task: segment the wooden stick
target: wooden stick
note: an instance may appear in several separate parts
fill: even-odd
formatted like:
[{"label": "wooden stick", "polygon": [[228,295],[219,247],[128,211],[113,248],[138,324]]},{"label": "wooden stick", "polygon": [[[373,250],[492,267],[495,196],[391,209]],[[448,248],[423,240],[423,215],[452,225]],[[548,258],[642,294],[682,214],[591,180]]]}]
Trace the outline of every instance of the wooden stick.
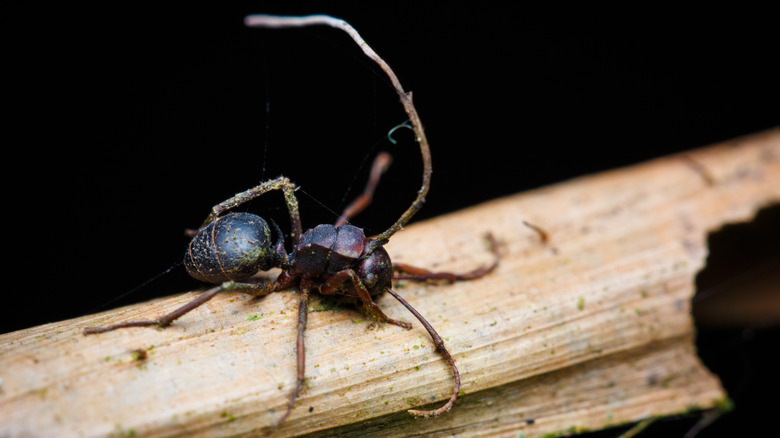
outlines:
[{"label": "wooden stick", "polygon": [[[726,143],[572,181],[487,203],[412,226],[394,236],[387,248],[395,261],[447,271],[466,271],[493,260],[482,236],[492,231],[504,256],[498,270],[479,280],[441,285],[400,282],[395,287],[441,334],[461,372],[463,393],[449,413],[435,419],[413,419],[405,410],[449,398],[452,374],[425,331],[391,296],[378,301],[388,315],[415,321],[411,332],[391,325],[376,327],[352,309],[331,309],[312,296],[306,341],[306,384],[289,418],[277,430],[271,427],[284,411],[290,386],[295,382],[295,311],[298,293],[279,292],[258,299],[236,292],[223,293],[165,329],[131,328],[84,337],[83,327],[159,317],[193,298],[191,293],[0,335],[0,436],[102,437],[107,436],[295,436],[300,434],[359,436],[516,436],[588,430],[687,411],[690,407],[711,408],[727,397],[716,378],[702,366],[695,353],[693,323],[690,314],[695,276],[706,264],[706,235],[728,223],[749,221],[761,207],[780,202],[780,129]],[[522,221],[541,227],[547,236],[546,242]]]}]

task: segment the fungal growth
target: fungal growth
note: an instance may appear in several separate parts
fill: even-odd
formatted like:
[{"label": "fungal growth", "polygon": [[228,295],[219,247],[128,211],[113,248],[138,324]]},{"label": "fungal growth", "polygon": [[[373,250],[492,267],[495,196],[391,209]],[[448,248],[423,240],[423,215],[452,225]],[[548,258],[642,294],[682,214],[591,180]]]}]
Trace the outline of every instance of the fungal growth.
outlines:
[{"label": "fungal growth", "polygon": [[[108,326],[85,328],[84,334],[93,334],[131,327],[165,327],[223,291],[240,291],[259,296],[290,288],[297,288],[300,292],[297,326],[297,377],[285,411],[277,425],[288,417],[303,383],[305,366],[304,336],[310,293],[332,295],[360,306],[371,320],[410,329],[412,324],[389,318],[373,300],[387,292],[408,309],[429,333],[438,351],[448,363],[453,374],[454,386],[451,397],[441,407],[431,410],[408,410],[410,414],[420,417],[438,416],[450,410],[457,398],[460,387],[459,372],[442,339],[433,327],[411,305],[392,289],[393,279],[458,281],[475,279],[490,273],[498,264],[496,242],[488,235],[496,259],[491,265],[461,274],[434,272],[408,265],[394,265],[384,246],[394,234],[402,229],[421,208],[429,189],[432,169],[429,146],[410,93],[404,91],[394,73],[349,24],[342,20],[322,15],[299,17],[252,15],[245,18],[245,25],[252,27],[293,27],[315,25],[325,25],[344,30],[375,63],[387,74],[403,105],[420,148],[423,164],[422,184],[415,200],[392,226],[377,236],[367,237],[362,229],[349,224],[349,220],[369,205],[380,176],[389,164],[389,155],[382,153],[376,159],[367,185],[363,193],[349,205],[335,225],[322,224],[303,232],[293,182],[282,176],[262,183],[216,205],[193,237],[185,257],[184,263],[188,273],[198,280],[216,285],[185,305],[155,320],[131,321]],[[292,252],[286,253],[282,232],[276,224],[251,213],[234,213],[229,210],[276,189],[283,192],[291,224]],[[259,272],[275,267],[282,269],[281,274],[270,284],[251,278]]]}]

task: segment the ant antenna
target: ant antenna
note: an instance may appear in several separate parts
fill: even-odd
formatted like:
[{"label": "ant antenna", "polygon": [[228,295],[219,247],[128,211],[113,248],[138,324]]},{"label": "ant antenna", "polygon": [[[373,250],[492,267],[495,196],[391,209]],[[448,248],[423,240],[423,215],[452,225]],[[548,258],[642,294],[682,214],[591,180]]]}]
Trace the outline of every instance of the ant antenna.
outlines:
[{"label": "ant antenna", "polygon": [[250,15],[245,18],[245,25],[249,27],[264,27],[271,28],[300,27],[312,25],[324,25],[343,30],[354,40],[368,58],[372,60],[383,70],[390,80],[408,116],[420,148],[423,164],[422,184],[416,198],[411,205],[392,226],[382,233],[374,237],[367,243],[365,255],[370,254],[387,243],[392,235],[401,230],[422,207],[429,190],[432,171],[430,148],[420,118],[412,101],[412,93],[404,91],[396,75],[386,62],[372,49],[352,26],[345,21],[337,18],[325,15],[313,15],[300,17],[264,15]]}]

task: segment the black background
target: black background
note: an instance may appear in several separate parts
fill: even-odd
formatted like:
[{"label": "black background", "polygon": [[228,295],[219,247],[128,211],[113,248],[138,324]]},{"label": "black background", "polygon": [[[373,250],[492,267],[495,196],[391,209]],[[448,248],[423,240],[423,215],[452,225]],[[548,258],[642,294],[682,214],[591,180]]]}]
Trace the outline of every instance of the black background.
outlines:
[{"label": "black background", "polygon": [[[407,90],[412,90],[433,150],[434,175],[429,201],[416,220],[449,212],[490,199],[776,127],[780,119],[776,24],[766,10],[652,10],[552,8],[545,10],[453,3],[404,2],[362,7],[322,7],[319,2],[255,3],[209,8],[136,2],[91,6],[4,5],[2,22],[5,191],[6,285],[0,332],[15,330],[190,289],[197,286],[179,267],[123,299],[105,304],[177,263],[187,242],[182,230],[200,225],[212,205],[271,176],[287,175],[306,192],[300,196],[304,228],[330,221],[362,186],[371,160],[378,150],[390,150],[396,159],[371,208],[352,222],[371,233],[384,230],[407,207],[419,185],[420,160],[410,133],[398,130],[399,145],[389,145],[385,133],[406,118],[386,79],[343,34],[333,29],[264,30],[244,28],[243,17],[249,13],[307,14],[326,13],[348,20],[397,73]],[[281,197],[271,196],[248,207],[251,211],[286,222]],[[767,419],[753,415],[745,421],[730,420],[744,431],[759,430]],[[684,432],[696,418],[687,418],[671,424]],[[699,436],[720,436],[723,427],[707,430]]]}]

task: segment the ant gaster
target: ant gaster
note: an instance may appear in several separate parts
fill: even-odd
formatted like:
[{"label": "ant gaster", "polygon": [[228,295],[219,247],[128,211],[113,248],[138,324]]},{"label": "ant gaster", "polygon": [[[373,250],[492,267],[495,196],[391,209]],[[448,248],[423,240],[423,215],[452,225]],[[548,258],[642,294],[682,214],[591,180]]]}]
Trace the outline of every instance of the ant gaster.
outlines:
[{"label": "ant gaster", "polygon": [[[198,230],[189,234],[194,235],[184,259],[187,272],[196,279],[218,285],[204,292],[191,302],[156,320],[132,321],[108,326],[85,328],[85,334],[101,333],[121,328],[151,326],[164,327],[208,301],[220,292],[241,290],[257,297],[296,286],[300,293],[297,327],[297,380],[288,402],[286,411],[277,424],[283,422],[290,413],[304,380],[305,361],[304,332],[307,321],[309,293],[315,292],[325,295],[335,295],[362,306],[367,315],[374,321],[393,324],[408,329],[412,327],[409,323],[388,318],[373,299],[386,292],[393,296],[415,316],[429,333],[437,349],[447,361],[454,375],[454,390],[445,405],[433,410],[408,410],[412,415],[422,417],[436,416],[448,412],[457,398],[460,387],[459,373],[441,338],[432,326],[407,302],[391,288],[393,279],[458,281],[478,278],[492,271],[498,264],[495,241],[488,235],[496,259],[492,264],[464,274],[436,273],[406,265],[393,265],[384,246],[392,235],[402,229],[422,206],[429,188],[432,169],[428,143],[410,93],[405,92],[390,67],[374,52],[348,23],[330,16],[284,17],[251,14],[245,20],[246,26],[269,27],[289,27],[322,24],[341,29],[348,33],[370,59],[375,61],[389,77],[406,111],[420,148],[423,162],[422,186],[412,204],[388,230],[374,237],[367,238],[362,229],[348,224],[349,220],[369,204],[380,175],[389,164],[389,154],[380,154],[375,161],[369,181],[363,193],[348,207],[335,225],[322,224],[303,232],[295,193],[296,187],[288,178],[282,176],[265,182],[216,205]],[[291,221],[292,253],[286,254],[282,233],[277,225],[251,213],[225,213],[231,209],[273,190],[282,190]],[[271,283],[252,281],[254,274],[274,267],[282,268],[282,273]],[[279,238],[273,242],[273,230]]]}]

